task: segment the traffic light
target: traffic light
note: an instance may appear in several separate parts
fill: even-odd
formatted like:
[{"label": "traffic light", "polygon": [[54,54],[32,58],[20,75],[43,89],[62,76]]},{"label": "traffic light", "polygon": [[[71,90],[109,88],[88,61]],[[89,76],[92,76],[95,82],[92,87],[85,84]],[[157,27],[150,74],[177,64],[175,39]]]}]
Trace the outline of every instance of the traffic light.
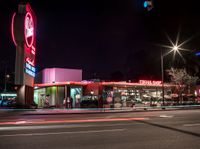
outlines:
[{"label": "traffic light", "polygon": [[153,1],[151,0],[147,0],[145,1],[144,1],[143,5],[145,9],[147,9],[149,12],[153,7]]}]

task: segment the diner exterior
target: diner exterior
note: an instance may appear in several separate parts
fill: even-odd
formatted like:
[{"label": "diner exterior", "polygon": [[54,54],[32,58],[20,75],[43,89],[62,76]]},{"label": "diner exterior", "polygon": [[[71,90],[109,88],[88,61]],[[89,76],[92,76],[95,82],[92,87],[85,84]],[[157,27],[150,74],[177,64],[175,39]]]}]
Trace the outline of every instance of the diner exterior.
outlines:
[{"label": "diner exterior", "polygon": [[[34,101],[38,106],[38,108],[48,108],[52,107],[59,108],[124,108],[138,106],[153,106],[172,105],[176,105],[184,102],[188,102],[188,99],[195,99],[193,98],[189,98],[187,94],[178,92],[180,89],[180,87],[184,88],[184,86],[173,85],[166,83],[162,84],[162,81],[150,80],[140,80],[137,82],[129,82],[123,81],[119,82],[115,82],[97,81],[99,82],[91,81],[82,81],[82,70],[76,69],[51,68],[47,68],[40,72],[36,79],[36,83],[34,86]],[[192,92],[190,95],[194,95]]]},{"label": "diner exterior", "polygon": [[[163,101],[162,96],[162,86],[159,80],[156,84],[150,83],[145,84],[145,81],[150,82],[152,81],[140,80],[139,83],[115,82],[94,82],[88,81],[74,82],[70,81],[66,82],[60,82],[41,84],[35,84],[34,99],[35,103],[38,104],[38,107],[41,108],[45,107],[45,101],[48,100],[50,106],[52,107],[63,108],[115,108],[132,107],[136,105],[140,105],[157,106],[161,105]],[[164,92],[165,102],[167,103],[168,98],[171,96],[174,86],[166,84],[164,84]],[[70,106],[65,105],[64,103],[68,102],[63,100],[70,98],[69,102]]]}]

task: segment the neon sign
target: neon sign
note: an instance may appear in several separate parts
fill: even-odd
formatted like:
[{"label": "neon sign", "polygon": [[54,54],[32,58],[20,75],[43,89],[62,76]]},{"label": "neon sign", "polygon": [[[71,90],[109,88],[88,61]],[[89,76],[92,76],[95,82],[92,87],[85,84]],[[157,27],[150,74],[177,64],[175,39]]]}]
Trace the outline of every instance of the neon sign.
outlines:
[{"label": "neon sign", "polygon": [[34,33],[35,32],[34,29],[35,29],[34,27],[34,23],[32,15],[30,12],[27,12],[25,16],[24,25],[24,34],[25,42],[27,46],[26,51],[27,55],[26,53],[27,57],[26,56],[25,61],[29,64],[33,66],[35,66],[35,54],[34,39],[35,38]]},{"label": "neon sign", "polygon": [[34,59],[32,59],[28,57],[26,58],[26,62],[33,66],[35,66],[35,62]]},{"label": "neon sign", "polygon": [[162,82],[161,81],[147,80],[139,80],[139,84],[148,85],[161,85]]},{"label": "neon sign", "polygon": [[[30,7],[30,5],[26,5],[26,12],[22,15],[18,13],[14,13],[12,17],[11,30],[12,38],[15,45],[15,46],[20,47],[18,46],[22,46],[24,47],[20,49],[24,49],[24,53],[23,60],[24,58],[24,63],[17,67],[24,67],[24,72],[28,74],[33,77],[35,76],[35,60],[36,50],[35,46],[36,42],[35,29],[36,28],[35,21],[36,23],[35,19],[36,19]],[[18,43],[20,43],[25,43],[22,45]],[[22,58],[21,55],[20,58]]]},{"label": "neon sign", "polygon": [[33,18],[30,12],[27,12],[25,16],[24,27],[24,33],[26,44],[29,48],[33,45],[34,39],[34,25]]},{"label": "neon sign", "polygon": [[14,21],[16,14],[15,12],[12,17],[11,28],[11,32],[13,41],[15,45],[16,47],[17,45],[17,43],[15,39],[14,32]]},{"label": "neon sign", "polygon": [[25,73],[29,74],[30,76],[35,77],[35,55],[34,38],[35,38],[34,33],[35,31],[33,18],[31,13],[29,12],[27,12],[25,16],[24,23],[24,34],[25,42],[27,46],[26,48],[25,46],[25,51],[26,55],[25,60]]},{"label": "neon sign", "polygon": [[35,67],[31,66],[30,64],[26,63],[25,66],[25,72],[30,75],[30,76],[35,77]]}]

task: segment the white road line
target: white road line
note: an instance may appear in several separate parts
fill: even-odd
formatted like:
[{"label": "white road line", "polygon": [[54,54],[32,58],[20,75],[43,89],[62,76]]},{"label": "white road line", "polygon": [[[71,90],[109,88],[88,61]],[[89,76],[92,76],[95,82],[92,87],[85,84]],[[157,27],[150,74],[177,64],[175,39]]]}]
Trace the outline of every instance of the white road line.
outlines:
[{"label": "white road line", "polygon": [[11,137],[26,136],[40,136],[51,135],[55,135],[70,134],[80,134],[95,133],[99,133],[108,132],[112,132],[123,131],[127,129],[112,129],[110,130],[97,130],[85,131],[81,131],[69,132],[71,131],[67,132],[59,132],[43,133],[35,133],[19,134],[14,134],[0,135],[0,138],[5,137]]},{"label": "white road line", "polygon": [[98,126],[104,127],[119,126],[126,126],[141,125],[145,125],[142,123],[132,123],[128,124],[109,124],[105,125],[107,124],[95,125],[56,125],[40,126],[12,126],[4,127],[0,127],[0,131],[15,130],[26,130],[41,129],[49,129],[64,128],[79,128],[94,127],[100,127]]},{"label": "white road line", "polygon": [[175,116],[171,115],[161,115],[158,117],[165,118],[171,118]]},{"label": "white road line", "polygon": [[17,121],[16,124],[25,124],[27,122],[25,121]]},{"label": "white road line", "polygon": [[200,123],[195,123],[197,124],[184,124],[183,126],[187,127],[200,126]]}]

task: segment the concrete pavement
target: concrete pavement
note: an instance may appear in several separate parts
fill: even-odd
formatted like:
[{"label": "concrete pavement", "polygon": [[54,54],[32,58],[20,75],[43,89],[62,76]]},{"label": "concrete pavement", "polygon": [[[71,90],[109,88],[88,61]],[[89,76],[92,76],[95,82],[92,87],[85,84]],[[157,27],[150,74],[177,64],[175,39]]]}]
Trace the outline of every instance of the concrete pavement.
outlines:
[{"label": "concrete pavement", "polygon": [[[62,149],[68,148],[73,149],[113,149],[120,149],[122,148],[131,149],[135,148],[140,149],[188,149],[199,149],[200,128],[199,130],[200,123],[199,116],[200,110],[181,110],[175,111],[174,111],[138,112],[140,113],[129,112],[131,113],[102,114],[70,115],[71,114],[61,115],[44,115],[22,116],[18,117],[18,123],[14,125],[5,125],[0,127],[0,148],[5,149],[19,149],[23,148],[36,149],[45,149],[43,148],[53,149],[57,148]],[[46,122],[41,124],[37,123],[29,123],[26,126],[24,122],[39,122],[39,120]],[[65,122],[51,123],[51,121],[65,120]],[[147,118],[143,120],[135,120],[129,118]],[[86,122],[75,122],[75,120],[83,120]],[[91,122],[90,119],[97,120]],[[105,121],[106,119],[110,119],[110,121]],[[118,122],[114,120],[118,118]],[[73,123],[69,121],[73,119]]]},{"label": "concrete pavement", "polygon": [[192,105],[188,106],[174,106],[156,107],[151,107],[143,106],[139,107],[119,108],[100,108],[82,109],[55,109],[57,108],[51,109],[0,109],[0,115],[5,115],[15,113],[26,115],[48,115],[65,114],[77,114],[94,113],[114,113],[131,112],[136,112],[153,111],[173,110],[186,109],[199,109],[200,107],[200,105]]}]

